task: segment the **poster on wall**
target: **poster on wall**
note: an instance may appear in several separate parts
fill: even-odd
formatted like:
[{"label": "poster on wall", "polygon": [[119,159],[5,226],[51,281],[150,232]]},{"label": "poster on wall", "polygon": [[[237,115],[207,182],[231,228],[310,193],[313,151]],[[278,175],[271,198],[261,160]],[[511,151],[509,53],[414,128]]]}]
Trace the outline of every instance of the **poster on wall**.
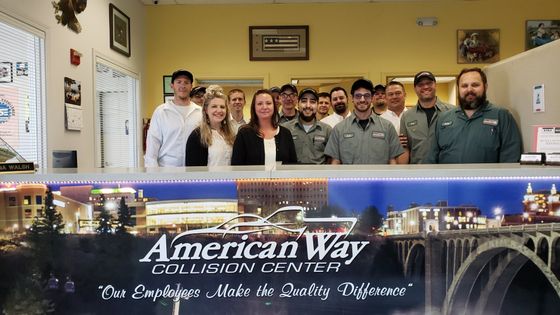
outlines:
[{"label": "poster on wall", "polygon": [[0,62],[0,83],[9,83],[13,82],[13,74],[12,63],[10,62]]},{"label": "poster on wall", "polygon": [[[48,299],[59,313],[120,314],[492,314],[556,314],[560,303],[557,289],[559,261],[547,262],[555,246],[535,248],[535,244],[556,244],[560,230],[560,195],[557,190],[559,178],[488,178],[481,179],[406,179],[252,179],[211,181],[99,182],[88,181],[44,184],[42,190],[48,197],[47,188],[54,192],[44,203],[62,215],[55,224],[35,225],[23,209],[19,224],[2,227],[12,243],[27,242],[27,246],[1,247],[0,263],[13,272],[0,274],[1,307],[7,311],[41,306],[27,302],[31,297],[20,292],[32,288],[36,299]],[[37,194],[38,183],[17,185],[17,193],[24,195],[32,189]],[[12,184],[0,182],[2,189]],[[22,228],[29,223],[31,232]]]},{"label": "poster on wall", "polygon": [[81,105],[81,82],[67,77],[64,77],[64,87],[65,103],[70,104],[77,105]]},{"label": "poster on wall", "polygon": [[21,110],[23,109],[18,106],[18,88],[8,88],[0,86],[0,137],[14,148],[18,148],[20,139],[18,134],[20,133],[18,120],[21,116]]},{"label": "poster on wall", "polygon": [[16,62],[16,76],[28,76],[29,74],[29,66],[28,62]]}]

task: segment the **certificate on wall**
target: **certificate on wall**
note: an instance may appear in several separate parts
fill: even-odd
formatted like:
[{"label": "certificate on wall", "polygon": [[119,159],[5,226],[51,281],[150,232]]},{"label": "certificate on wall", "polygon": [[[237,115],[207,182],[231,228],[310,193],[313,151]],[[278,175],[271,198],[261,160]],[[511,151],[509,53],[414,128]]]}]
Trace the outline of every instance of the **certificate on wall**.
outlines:
[{"label": "certificate on wall", "polygon": [[83,122],[82,110],[80,106],[78,106],[70,104],[65,104],[66,112],[66,124],[67,130],[75,130],[79,131],[82,129],[83,125],[82,120]]},{"label": "certificate on wall", "polygon": [[552,153],[556,153],[560,152],[560,125],[548,125],[546,126],[533,126],[533,146],[532,148],[534,152]]}]

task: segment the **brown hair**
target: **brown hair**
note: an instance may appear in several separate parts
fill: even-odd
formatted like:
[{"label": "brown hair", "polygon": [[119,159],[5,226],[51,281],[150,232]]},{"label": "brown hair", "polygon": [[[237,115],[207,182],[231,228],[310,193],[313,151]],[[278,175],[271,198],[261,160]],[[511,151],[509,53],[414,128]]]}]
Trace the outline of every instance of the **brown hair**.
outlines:
[{"label": "brown hair", "polygon": [[475,67],[473,68],[465,68],[461,71],[457,77],[457,85],[459,85],[460,78],[466,73],[471,72],[476,72],[480,74],[482,81],[484,85],[487,85],[487,79],[486,75],[482,70],[481,68]]},{"label": "brown hair", "polygon": [[256,107],[256,98],[257,96],[265,94],[270,96],[274,105],[273,114],[271,121],[273,128],[277,128],[279,124],[279,119],[280,117],[278,111],[278,105],[269,90],[265,89],[260,90],[256,91],[252,99],[251,106],[250,110],[251,116],[248,126],[252,128],[260,135],[260,127],[255,107]]}]

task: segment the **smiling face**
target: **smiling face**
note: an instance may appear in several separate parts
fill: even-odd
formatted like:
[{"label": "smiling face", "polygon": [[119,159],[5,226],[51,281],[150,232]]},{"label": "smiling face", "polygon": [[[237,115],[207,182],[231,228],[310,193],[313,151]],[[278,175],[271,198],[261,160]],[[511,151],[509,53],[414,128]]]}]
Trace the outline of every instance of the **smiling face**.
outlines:
[{"label": "smiling face", "polygon": [[347,112],[348,106],[348,100],[344,91],[342,90],[336,90],[331,93],[331,99],[333,110],[336,114],[342,115]]},{"label": "smiling face", "polygon": [[171,83],[171,87],[174,92],[175,97],[179,98],[181,100],[187,100],[189,99],[189,95],[192,89],[192,83],[188,77],[186,76],[179,76]]},{"label": "smiling face", "polygon": [[305,93],[300,97],[299,104],[300,112],[300,116],[303,120],[308,122],[313,120],[317,111],[317,100],[315,96],[311,93]]},{"label": "smiling face", "polygon": [[230,108],[232,112],[237,112],[241,113],[243,112],[243,108],[245,104],[245,97],[243,93],[241,92],[234,92],[229,95],[229,100]]},{"label": "smiling face", "polygon": [[271,94],[258,94],[255,98],[255,106],[254,110],[257,117],[259,121],[267,121],[265,120],[271,121],[275,111],[274,107],[274,103]]},{"label": "smiling face", "polygon": [[402,86],[396,84],[392,84],[394,85],[389,84],[386,88],[386,102],[388,106],[387,108],[392,111],[398,111],[403,109],[405,105],[406,94]]},{"label": "smiling face", "polygon": [[355,111],[361,113],[366,113],[371,110],[372,92],[369,90],[361,87],[354,91],[353,96],[353,100]]},{"label": "smiling face", "polygon": [[326,97],[320,96],[318,101],[317,108],[317,112],[323,116],[327,115],[329,110],[331,106],[330,97]]},{"label": "smiling face", "polygon": [[211,127],[214,129],[219,129],[222,123],[226,118],[228,113],[226,103],[224,99],[216,97],[210,100],[206,108],[205,107],[205,112]]},{"label": "smiling face", "polygon": [[433,101],[436,96],[436,83],[432,80],[428,78],[422,78],[414,87],[414,88],[419,100],[422,102],[429,102]]},{"label": "smiling face", "polygon": [[462,108],[467,110],[472,109],[476,109],[482,105],[486,102],[486,86],[483,81],[481,75],[475,71],[467,72],[461,75],[458,85],[459,91],[459,102]]}]

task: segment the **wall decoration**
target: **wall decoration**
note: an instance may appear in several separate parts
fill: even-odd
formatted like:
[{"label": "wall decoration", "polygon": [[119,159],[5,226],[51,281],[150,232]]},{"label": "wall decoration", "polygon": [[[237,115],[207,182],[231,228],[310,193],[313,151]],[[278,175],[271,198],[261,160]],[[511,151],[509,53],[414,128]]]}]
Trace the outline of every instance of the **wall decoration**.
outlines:
[{"label": "wall decoration", "polygon": [[309,60],[309,39],[308,34],[309,30],[309,26],[249,26],[250,60],[253,61],[280,60]]},{"label": "wall decoration", "polygon": [[560,38],[560,20],[527,20],[526,23],[526,45],[525,43],[526,50],[534,48],[545,44]]},{"label": "wall decoration", "polygon": [[492,63],[500,60],[499,51],[499,29],[479,29],[475,30],[457,30],[457,63],[462,64],[467,63]]},{"label": "wall decoration", "polygon": [[170,75],[164,75],[163,78],[163,94],[166,95],[173,94],[174,92],[170,85],[171,85],[172,81],[172,76]]},{"label": "wall decoration", "polygon": [[29,74],[29,69],[28,62],[16,62],[16,76],[28,76]]},{"label": "wall decoration", "polygon": [[0,83],[9,83],[13,82],[12,63],[13,62],[0,62]]},{"label": "wall decoration", "polygon": [[174,99],[174,95],[172,94],[164,94],[164,102],[167,103],[168,101],[172,101]]},{"label": "wall decoration", "polygon": [[110,26],[110,48],[128,57],[131,55],[130,38],[130,18],[115,6],[113,4],[109,4]]},{"label": "wall decoration", "polygon": [[77,105],[81,105],[81,82],[67,77],[65,77],[64,80],[64,87],[65,103],[70,104]]},{"label": "wall decoration", "polygon": [[87,4],[87,0],[60,0],[58,1],[52,1],[52,5],[55,10],[55,16],[57,23],[66,26],[76,33],[80,33],[82,29],[81,25],[77,19],[76,15],[82,12],[86,9]]}]

